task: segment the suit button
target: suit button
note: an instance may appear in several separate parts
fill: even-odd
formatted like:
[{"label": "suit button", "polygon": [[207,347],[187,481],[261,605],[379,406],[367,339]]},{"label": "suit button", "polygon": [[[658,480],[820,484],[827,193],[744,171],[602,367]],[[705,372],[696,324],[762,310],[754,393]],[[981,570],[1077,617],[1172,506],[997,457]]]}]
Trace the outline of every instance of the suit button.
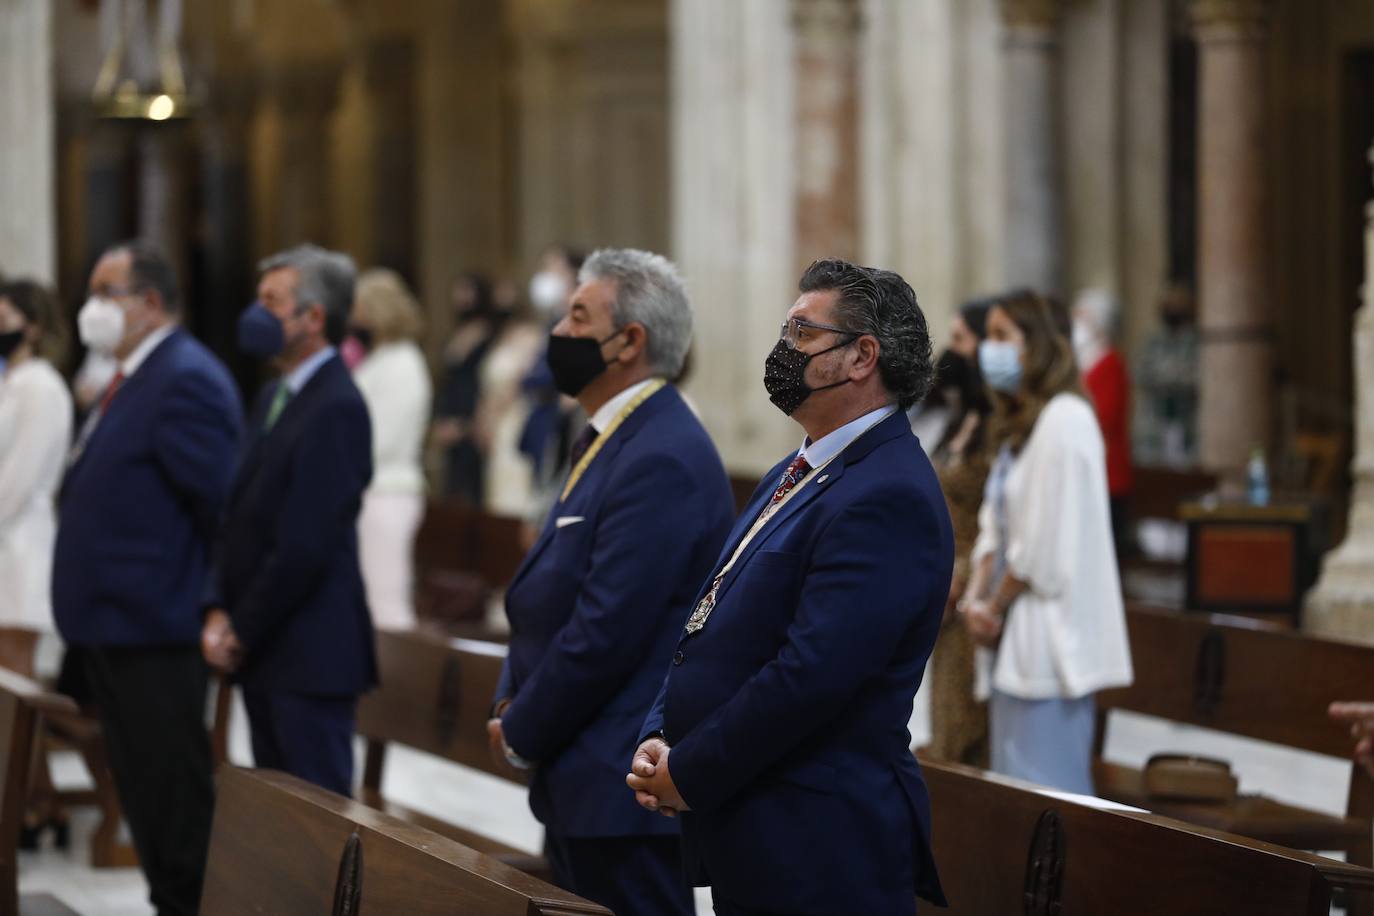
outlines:
[{"label": "suit button", "polygon": [[673,658],[673,666],[679,666],[683,663],[684,659],[684,655],[681,651],[677,651]]}]

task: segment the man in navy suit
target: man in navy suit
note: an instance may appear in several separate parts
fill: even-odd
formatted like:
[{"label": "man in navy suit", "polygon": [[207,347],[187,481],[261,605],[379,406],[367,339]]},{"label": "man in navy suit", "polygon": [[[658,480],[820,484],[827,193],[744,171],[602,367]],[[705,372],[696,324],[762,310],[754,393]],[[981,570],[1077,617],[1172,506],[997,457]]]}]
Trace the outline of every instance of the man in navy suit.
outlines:
[{"label": "man in navy suit", "polygon": [[145,244],[134,242],[113,247],[98,260],[89,282],[89,299],[78,320],[86,346],[119,359],[119,370],[79,432],[62,488],[52,584],[53,613],[64,639],[81,653],[93,702],[97,705],[112,775],[158,914],[197,913],[213,808],[210,751],[204,717],[208,672],[197,648],[201,596],[206,583],[215,525],[229,493],[242,416],[237,393],[224,365],[180,326],[181,305],[169,261]]},{"label": "man in navy suit", "polygon": [[937,634],[952,571],[952,529],[936,477],[903,413],[928,390],[932,374],[928,328],[910,287],[895,273],[825,259],[807,269],[777,344],[766,360],[764,382],[772,401],[807,431],[802,447],[768,472],[729,537],[685,627],[626,780],[643,806],[681,816],[687,873],[697,884],[710,884],[719,914],[912,914],[917,896],[944,903],[929,846],[929,804],[905,725]]},{"label": "man in navy suit", "polygon": [[342,339],[353,296],[355,269],[349,257],[306,244],[268,259],[260,265],[259,300],[244,311],[239,324],[239,345],[248,354],[273,362],[281,377],[264,390],[250,416],[245,454],[234,486],[219,545],[217,591],[210,596],[202,640],[208,662],[234,672],[243,690],[256,766],[283,770],[347,797],[352,792],[355,713],[358,696],[376,683],[373,631],[359,568],[356,523],[363,491],[372,476],[370,423],[365,404],[335,348]]},{"label": "man in navy suit", "polygon": [[547,358],[558,390],[576,397],[591,421],[572,448],[570,476],[553,511],[505,595],[513,632],[489,727],[496,758],[533,771],[529,804],[547,830],[547,851],[557,884],[626,916],[694,913],[692,891],[682,877],[678,826],[641,809],[624,789],[623,775],[702,577],[709,572],[732,520],[731,490],[719,456],[703,427],[670,382],[680,373],[691,338],[691,309],[675,266],[657,254],[606,248],[584,263],[568,313],[552,331]]}]

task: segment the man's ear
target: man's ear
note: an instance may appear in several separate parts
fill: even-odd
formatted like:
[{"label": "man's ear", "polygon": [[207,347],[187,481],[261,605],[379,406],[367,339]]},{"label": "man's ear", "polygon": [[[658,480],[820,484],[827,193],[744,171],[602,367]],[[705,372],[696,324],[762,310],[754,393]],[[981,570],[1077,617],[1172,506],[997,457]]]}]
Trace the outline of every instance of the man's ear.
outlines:
[{"label": "man's ear", "polygon": [[633,362],[647,346],[647,331],[642,324],[635,322],[626,325],[621,334],[625,344],[615,357],[617,361],[626,363]]},{"label": "man's ear", "polygon": [[856,355],[856,359],[850,370],[850,378],[856,381],[863,380],[877,371],[880,346],[877,340],[870,335],[863,335],[854,342],[852,349]]}]

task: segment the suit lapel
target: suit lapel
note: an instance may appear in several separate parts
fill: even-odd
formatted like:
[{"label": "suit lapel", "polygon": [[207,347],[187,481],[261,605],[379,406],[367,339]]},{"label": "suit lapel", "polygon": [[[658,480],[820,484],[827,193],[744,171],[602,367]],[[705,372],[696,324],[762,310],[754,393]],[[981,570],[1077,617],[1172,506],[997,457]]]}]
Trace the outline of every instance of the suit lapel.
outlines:
[{"label": "suit lapel", "polygon": [[573,508],[584,504],[589,494],[596,490],[596,483],[613,468],[616,459],[625,446],[644,425],[670,404],[671,399],[678,396],[672,386],[665,386],[637,408],[612,435],[592,461],[566,502],[559,501],[551,510],[538,539],[526,555],[508,587],[508,591],[513,589],[533,567],[539,557],[551,543],[556,530],[556,519]]},{"label": "suit lapel", "polygon": [[270,431],[265,431],[264,427],[269,406],[278,386],[286,383],[285,377],[279,378],[276,384],[267,388],[257,399],[251,420],[249,444],[241,462],[234,489],[236,495],[258,470],[267,454],[274,435],[278,441],[284,438],[286,429],[303,415],[303,410],[318,392],[325,389],[329,383],[329,375],[342,366],[336,354],[323,362],[307,380],[303,388],[288,400]]}]

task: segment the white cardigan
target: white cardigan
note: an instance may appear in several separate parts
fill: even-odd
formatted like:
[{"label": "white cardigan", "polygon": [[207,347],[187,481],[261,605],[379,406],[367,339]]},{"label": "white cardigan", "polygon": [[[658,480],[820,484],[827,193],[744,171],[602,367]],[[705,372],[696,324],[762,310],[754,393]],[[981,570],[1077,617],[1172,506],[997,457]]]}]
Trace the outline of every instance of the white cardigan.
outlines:
[{"label": "white cardigan", "polygon": [[430,416],[432,389],[428,368],[418,347],[411,341],[386,343],[375,348],[355,370],[354,379],[366,402],[371,420],[374,470],[369,490],[374,493],[423,495],[426,487],[421,458],[423,443]]},{"label": "white cardigan", "polygon": [[[1060,394],[1045,405],[1025,446],[1015,458],[1006,483],[1007,521],[1007,571],[1030,586],[1010,607],[995,660],[983,649],[983,669],[992,660],[991,688],[1020,699],[1079,698],[1102,689],[1130,684],[1133,676],[1122,594],[1112,536],[1102,434],[1091,405],[1078,395]],[[979,536],[972,553],[975,564],[1000,546],[992,507],[986,498],[979,514]],[[989,678],[982,675],[977,693],[986,698]]]},{"label": "white cardigan", "polygon": [[54,498],[63,473],[72,430],[72,399],[61,376],[46,360],[31,358],[0,377],[0,625],[24,627],[45,631],[53,631],[50,597],[51,565],[56,533]]}]

